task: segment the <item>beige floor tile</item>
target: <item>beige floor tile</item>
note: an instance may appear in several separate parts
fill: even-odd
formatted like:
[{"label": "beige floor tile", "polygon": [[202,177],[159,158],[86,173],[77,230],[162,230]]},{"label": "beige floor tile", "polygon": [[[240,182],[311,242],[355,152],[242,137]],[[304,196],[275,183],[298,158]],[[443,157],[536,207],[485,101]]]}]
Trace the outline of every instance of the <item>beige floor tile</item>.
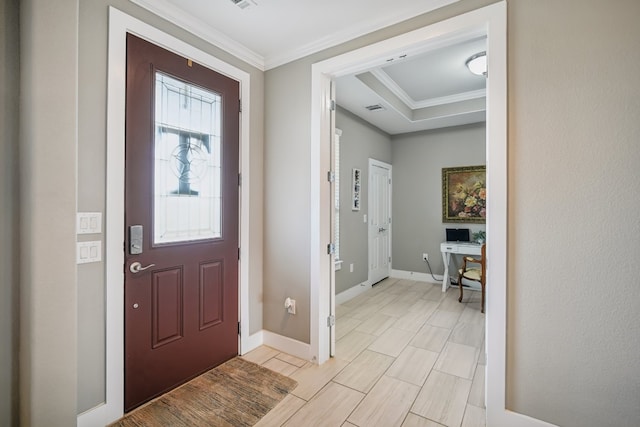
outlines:
[{"label": "beige floor tile", "polygon": [[454,312],[461,314],[467,306],[463,303],[458,302],[457,296],[450,292],[448,292],[447,297],[443,299],[438,308],[442,310]]},{"label": "beige floor tile", "polygon": [[385,375],[419,386],[423,385],[438,357],[438,353],[433,352],[411,346],[407,346],[399,356],[395,360]]},{"label": "beige floor tile", "polygon": [[421,299],[421,297],[428,291],[422,290],[417,290],[413,287],[412,287],[407,290],[407,291],[403,293],[398,295],[398,297],[396,301],[406,302],[411,303],[411,306],[417,300]]},{"label": "beige floor tile", "polygon": [[464,323],[458,322],[452,332],[449,341],[460,344],[472,346],[480,349],[484,340],[485,331],[484,324],[470,323]]},{"label": "beige floor tile", "polygon": [[261,346],[242,356],[242,358],[251,362],[261,365],[270,359],[277,356],[280,352],[270,347],[266,346]]},{"label": "beige floor tile", "polygon": [[348,317],[344,317],[336,319],[336,340],[340,339],[360,325],[364,321],[362,320],[355,319]]},{"label": "beige floor tile", "polygon": [[378,380],[385,372],[394,361],[394,358],[389,356],[367,350],[365,350],[333,379],[333,381],[354,389],[365,393],[369,392]]},{"label": "beige floor tile", "polygon": [[379,312],[383,306],[382,302],[377,304],[364,304],[356,307],[349,313],[349,317],[356,319],[363,320],[369,319],[373,315]]},{"label": "beige floor tile", "polygon": [[484,365],[478,365],[476,369],[472,383],[471,390],[469,395],[468,402],[470,404],[481,408],[485,408],[485,376],[486,374]]},{"label": "beige floor tile", "polygon": [[442,328],[429,325],[425,325],[421,329],[414,337],[410,343],[412,346],[439,353],[444,347],[445,343],[446,343],[451,332],[451,329]]},{"label": "beige floor tile", "polygon": [[421,299],[414,301],[413,305],[409,306],[409,311],[417,311],[422,312],[429,315],[433,313],[437,307],[439,303],[435,301],[427,300],[421,298]]},{"label": "beige floor tile", "polygon": [[471,381],[467,380],[451,375],[433,370],[422,388],[411,409],[416,414],[448,426],[460,426],[466,406],[466,402],[471,386]]},{"label": "beige floor tile", "polygon": [[255,426],[258,427],[279,427],[303,406],[307,402],[289,393],[285,398],[260,420]]},{"label": "beige floor tile", "polygon": [[429,291],[424,294],[422,298],[428,300],[430,300],[438,302],[442,301],[446,296],[447,293],[443,293],[441,289],[441,286],[433,286]]},{"label": "beige floor tile", "polygon": [[382,426],[389,427],[401,425],[418,393],[420,389],[419,387],[387,376],[383,376],[349,417],[348,421],[359,426]]},{"label": "beige floor tile", "polygon": [[290,376],[298,382],[298,386],[291,392],[293,394],[305,400],[309,400],[343,369],[348,365],[348,362],[337,358],[333,358],[320,365],[310,365],[300,369]]},{"label": "beige floor tile", "polygon": [[358,307],[368,303],[372,295],[368,292],[364,292],[349,300],[342,303],[341,305],[349,307]]},{"label": "beige floor tile", "polygon": [[446,373],[470,380],[472,380],[475,370],[479,353],[479,349],[473,347],[455,343],[447,342],[438,359],[434,367],[435,370]]},{"label": "beige floor tile", "polygon": [[396,328],[414,332],[414,333],[419,331],[425,323],[428,318],[430,317],[431,313],[427,312],[415,311],[409,311],[398,319],[393,325],[394,328]]},{"label": "beige floor tile", "polygon": [[401,294],[405,293],[408,289],[410,289],[414,282],[414,281],[407,280],[403,279],[401,279],[391,284],[386,288],[386,292],[390,293],[391,294]]},{"label": "beige floor tile", "polygon": [[373,342],[376,340],[376,336],[357,331],[352,331],[336,342],[336,350],[335,357],[343,360],[350,361],[354,360],[357,356]]},{"label": "beige floor tile", "polygon": [[410,307],[412,306],[414,302],[408,301],[399,301],[398,299],[384,306],[380,309],[380,313],[398,318],[402,316],[408,312]]},{"label": "beige floor tile", "polygon": [[349,388],[333,382],[331,382],[325,387],[285,423],[284,426],[298,427],[303,426],[337,426],[341,425],[361,401],[365,395]]},{"label": "beige floor tile", "polygon": [[480,353],[479,357],[478,364],[482,365],[486,365],[486,340],[485,340],[482,345],[481,350],[480,348]]},{"label": "beige floor tile", "polygon": [[388,329],[369,346],[368,349],[374,351],[388,355],[393,357],[397,357],[412,339],[414,335],[414,333],[392,327]]},{"label": "beige floor tile", "polygon": [[439,327],[451,329],[456,325],[457,321],[460,316],[461,312],[455,312],[443,310],[439,308],[428,318],[427,322],[428,324]]},{"label": "beige floor tile", "polygon": [[290,376],[300,368],[296,366],[281,360],[277,358],[272,358],[265,362],[262,366],[286,376]]},{"label": "beige floor tile", "polygon": [[281,360],[298,367],[302,367],[308,362],[304,360],[284,353],[281,353],[276,356],[277,359]]},{"label": "beige floor tile", "polygon": [[397,318],[381,313],[375,313],[370,318],[363,321],[355,328],[358,331],[378,336],[382,335],[388,328],[396,322]]},{"label": "beige floor tile", "polygon": [[342,424],[341,427],[358,427],[351,423],[347,422],[346,422]]},{"label": "beige floor tile", "polygon": [[442,427],[443,425],[419,416],[410,412],[405,419],[401,427]]},{"label": "beige floor tile", "polygon": [[485,409],[481,408],[471,405],[467,404],[462,423],[462,427],[486,427],[486,413]]},{"label": "beige floor tile", "polygon": [[398,298],[398,295],[388,294],[390,293],[384,292],[380,292],[375,295],[372,296],[368,302],[370,304],[376,304],[380,306],[383,306],[390,303],[394,301]]},{"label": "beige floor tile", "polygon": [[341,305],[336,305],[335,309],[336,311],[336,318],[339,319],[346,316],[352,311],[354,307],[340,304]]},{"label": "beige floor tile", "polygon": [[462,313],[457,322],[471,323],[484,324],[485,322],[485,314],[481,313],[481,308],[479,304],[468,303]]}]

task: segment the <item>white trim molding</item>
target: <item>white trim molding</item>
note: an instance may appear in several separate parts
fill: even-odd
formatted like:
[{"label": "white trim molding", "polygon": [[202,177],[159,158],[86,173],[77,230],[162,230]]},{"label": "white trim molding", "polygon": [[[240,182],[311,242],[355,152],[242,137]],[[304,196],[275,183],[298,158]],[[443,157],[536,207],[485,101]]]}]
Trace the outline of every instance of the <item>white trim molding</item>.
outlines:
[{"label": "white trim molding", "polygon": [[259,345],[260,337],[249,339],[249,271],[248,260],[249,236],[250,187],[251,181],[249,170],[250,106],[250,74],[222,61],[111,6],[109,12],[108,81],[107,106],[107,166],[106,193],[107,205],[105,238],[106,298],[106,397],[105,402],[79,415],[78,426],[100,426],[109,424],[122,416],[124,397],[124,297],[123,290],[124,276],[122,267],[124,260],[122,231],[124,227],[124,176],[126,61],[126,34],[131,33],[173,52],[190,58],[199,63],[240,82],[241,97],[244,106],[240,124],[240,166],[243,176],[240,198],[240,246],[244,248],[239,266],[239,313],[242,329],[239,341],[239,353]]},{"label": "white trim molding", "polygon": [[441,285],[442,283],[442,275],[437,276],[435,281],[431,275],[426,273],[392,269],[391,273],[391,277],[399,279],[419,281],[424,282]]},{"label": "white trim molding", "polygon": [[369,281],[365,281],[350,288],[336,295],[335,300],[335,304],[338,305],[342,304],[354,298],[368,290],[371,289],[372,285]]},{"label": "white trim molding", "polygon": [[[478,9],[366,47],[312,64],[312,101],[311,152],[313,157],[311,181],[312,227],[311,272],[318,272],[323,258],[319,243],[321,232],[327,229],[329,205],[320,189],[321,178],[318,171],[328,169],[323,151],[328,149],[328,131],[330,123],[325,114],[323,101],[333,78],[364,71],[382,63],[388,56],[403,50],[468,39],[482,35],[487,37],[488,76],[486,93],[487,105],[487,187],[492,195],[488,203],[487,233],[488,237],[487,273],[491,281],[491,289],[487,294],[486,336],[487,348],[486,401],[487,425],[494,427],[524,426],[529,427],[549,427],[549,423],[509,411],[506,406],[506,391],[507,267],[507,6],[504,0]],[[328,358],[328,332],[323,321],[330,311],[323,301],[329,301],[329,280],[312,274],[311,281],[311,345],[320,363]]]}]

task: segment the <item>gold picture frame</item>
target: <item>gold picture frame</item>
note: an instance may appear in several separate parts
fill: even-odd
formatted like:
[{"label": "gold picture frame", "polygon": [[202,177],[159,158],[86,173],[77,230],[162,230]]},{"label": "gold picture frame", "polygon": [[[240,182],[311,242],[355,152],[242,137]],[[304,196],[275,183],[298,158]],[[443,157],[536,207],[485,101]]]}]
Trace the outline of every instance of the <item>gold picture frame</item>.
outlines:
[{"label": "gold picture frame", "polygon": [[442,168],[442,222],[478,223],[482,224],[486,223],[486,165],[473,166]]}]

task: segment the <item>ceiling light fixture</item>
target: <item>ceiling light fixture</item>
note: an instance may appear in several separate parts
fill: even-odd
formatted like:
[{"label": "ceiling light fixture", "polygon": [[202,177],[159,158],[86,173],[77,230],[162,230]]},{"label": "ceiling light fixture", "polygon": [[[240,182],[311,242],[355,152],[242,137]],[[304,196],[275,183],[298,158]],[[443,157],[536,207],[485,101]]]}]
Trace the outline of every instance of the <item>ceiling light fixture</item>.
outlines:
[{"label": "ceiling light fixture", "polygon": [[487,76],[487,69],[486,54],[486,50],[475,54],[466,60],[465,64],[471,72],[476,75],[482,75]]}]

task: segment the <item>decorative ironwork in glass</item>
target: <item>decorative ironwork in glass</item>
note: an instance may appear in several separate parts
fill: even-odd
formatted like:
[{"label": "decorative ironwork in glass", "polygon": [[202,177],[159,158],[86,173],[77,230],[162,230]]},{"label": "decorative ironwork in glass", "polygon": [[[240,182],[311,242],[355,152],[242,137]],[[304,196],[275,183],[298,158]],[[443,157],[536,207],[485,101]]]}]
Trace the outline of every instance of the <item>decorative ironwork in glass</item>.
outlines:
[{"label": "decorative ironwork in glass", "polygon": [[217,238],[221,237],[221,187],[221,95],[179,80],[160,72],[156,72],[155,85],[155,140],[154,185],[154,243],[159,244]]}]

